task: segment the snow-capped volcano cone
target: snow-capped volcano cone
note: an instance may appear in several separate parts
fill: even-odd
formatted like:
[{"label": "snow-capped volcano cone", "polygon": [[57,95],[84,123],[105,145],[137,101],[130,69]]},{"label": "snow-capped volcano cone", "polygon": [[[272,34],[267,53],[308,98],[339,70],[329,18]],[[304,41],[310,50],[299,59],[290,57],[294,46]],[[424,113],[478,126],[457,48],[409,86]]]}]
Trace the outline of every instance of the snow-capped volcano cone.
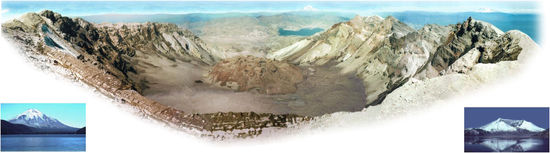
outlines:
[{"label": "snow-capped volcano cone", "polygon": [[58,121],[57,119],[49,117],[38,110],[36,109],[29,109],[19,115],[18,115],[13,119],[12,119],[8,121],[14,124],[21,124],[37,128],[73,128]]},{"label": "snow-capped volcano cone", "polygon": [[486,131],[495,132],[512,132],[516,131],[525,130],[532,132],[540,132],[546,130],[542,128],[541,128],[530,122],[525,120],[518,120],[506,119],[498,118],[498,119],[479,128]]},{"label": "snow-capped volcano cone", "polygon": [[28,110],[24,112],[16,117],[17,118],[23,117],[27,119],[42,118],[44,117],[43,113],[39,111],[36,109],[28,109]]}]

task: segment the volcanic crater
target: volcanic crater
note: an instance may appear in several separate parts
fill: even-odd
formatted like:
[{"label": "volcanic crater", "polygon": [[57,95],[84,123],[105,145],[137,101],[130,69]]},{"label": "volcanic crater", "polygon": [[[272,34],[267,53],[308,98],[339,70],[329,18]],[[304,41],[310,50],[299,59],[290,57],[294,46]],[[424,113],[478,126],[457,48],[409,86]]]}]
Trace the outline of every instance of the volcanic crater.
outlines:
[{"label": "volcanic crater", "polygon": [[[46,10],[39,13],[27,13],[20,18],[2,24],[3,35],[23,50],[29,58],[42,67],[58,67],[71,72],[71,76],[97,89],[104,94],[136,108],[153,118],[181,127],[197,129],[203,135],[219,135],[219,131],[224,131],[222,138],[228,135],[240,137],[254,136],[262,133],[264,128],[281,128],[303,123],[319,116],[336,112],[364,111],[366,107],[393,102],[387,105],[395,106],[423,98],[410,95],[431,93],[422,90],[431,86],[446,87],[442,84],[458,80],[468,84],[479,84],[480,79],[468,82],[475,75],[495,76],[492,72],[508,71],[530,51],[539,47],[528,36],[517,30],[503,32],[489,23],[468,18],[464,22],[446,26],[427,25],[419,29],[414,29],[390,16],[385,18],[377,16],[364,17],[358,16],[346,22],[337,23],[328,29],[311,36],[302,38],[289,46],[265,52],[256,52],[251,55],[246,52],[229,52],[217,50],[204,42],[190,31],[169,23],[109,23],[95,24],[80,18],[71,18]],[[425,83],[427,87],[418,87],[419,81]],[[414,92],[400,90],[415,88]],[[392,94],[391,101],[384,100]],[[287,40],[298,39],[294,37]]]}]

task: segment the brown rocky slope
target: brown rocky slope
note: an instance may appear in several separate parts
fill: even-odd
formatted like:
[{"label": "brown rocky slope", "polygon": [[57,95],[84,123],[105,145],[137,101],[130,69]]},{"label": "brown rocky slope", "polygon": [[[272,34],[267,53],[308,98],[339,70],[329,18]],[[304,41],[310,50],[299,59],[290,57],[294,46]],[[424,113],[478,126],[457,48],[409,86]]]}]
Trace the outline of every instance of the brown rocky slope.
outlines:
[{"label": "brown rocky slope", "polygon": [[327,63],[338,63],[334,66],[341,68],[341,73],[352,73],[363,79],[367,97],[365,101],[366,105],[374,105],[382,103],[387,95],[413,78],[422,80],[441,76],[452,73],[467,73],[475,64],[492,63],[498,63],[502,61],[515,61],[522,55],[537,49],[537,45],[526,34],[513,30],[505,33],[488,23],[469,18],[462,23],[447,26],[427,25],[418,30],[414,30],[405,24],[390,16],[385,19],[377,16],[365,17],[357,16],[350,21],[337,24],[330,29],[320,34],[312,36],[280,50],[271,53],[268,57],[280,60],[286,60],[301,65],[323,65]]},{"label": "brown rocky slope", "polygon": [[258,57],[248,56],[244,57],[236,57],[223,60],[215,65],[208,74],[208,81],[220,86],[230,88],[239,91],[243,91],[256,90],[261,93],[268,94],[284,94],[293,93],[297,90],[295,85],[303,80],[302,72],[299,67],[286,63]]}]

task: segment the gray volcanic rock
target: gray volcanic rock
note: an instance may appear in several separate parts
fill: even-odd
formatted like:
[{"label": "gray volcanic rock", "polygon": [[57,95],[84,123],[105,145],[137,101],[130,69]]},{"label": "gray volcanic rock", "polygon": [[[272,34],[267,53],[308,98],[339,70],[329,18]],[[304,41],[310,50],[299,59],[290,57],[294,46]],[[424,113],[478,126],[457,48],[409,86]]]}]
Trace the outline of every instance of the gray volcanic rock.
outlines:
[{"label": "gray volcanic rock", "polygon": [[477,64],[479,59],[481,55],[481,53],[477,48],[473,48],[464,55],[457,60],[451,65],[449,66],[445,72],[448,73],[464,73],[470,71],[475,64]]},{"label": "gray volcanic rock", "polygon": [[488,23],[468,18],[463,24],[450,25],[453,27],[453,31],[448,35],[445,42],[438,47],[430,64],[423,71],[428,74],[426,77],[436,77],[451,72],[457,72],[464,73],[474,65],[478,63],[496,63],[502,61],[513,61],[517,60],[521,53],[529,52],[538,48],[535,42],[525,34],[515,29],[505,33]]},{"label": "gray volcanic rock", "polygon": [[536,43],[527,35],[517,30],[512,30],[507,32],[503,35],[494,41],[494,43],[490,45],[487,45],[485,51],[484,51],[480,60],[481,63],[495,63],[499,61],[511,61],[518,60],[521,52],[523,55],[527,54],[526,51],[532,50],[538,47]]},{"label": "gray volcanic rock", "polygon": [[418,71],[429,59],[430,55],[436,47],[435,44],[439,43],[445,32],[449,31],[448,28],[434,25],[430,25],[417,31],[403,23],[392,17],[384,19],[378,16],[364,17],[357,16],[348,22],[336,24],[330,29],[319,35],[308,38],[286,48],[280,50],[267,56],[279,60],[286,60],[303,65],[322,65],[331,62],[337,63],[336,66],[342,68],[342,73],[355,73],[363,79],[367,97],[366,104],[375,104],[381,102],[385,96],[387,94],[404,83]]},{"label": "gray volcanic rock", "polygon": [[366,105],[380,104],[387,95],[407,82],[411,78],[422,80],[437,77],[451,73],[466,73],[479,63],[496,63],[502,61],[510,61],[517,60],[520,53],[535,49],[537,45],[526,35],[518,31],[512,31],[505,33],[488,23],[470,18],[460,24],[446,26],[428,25],[416,31],[390,16],[385,19],[377,16],[365,17],[358,16],[348,22],[337,24],[323,33],[305,39],[281,50],[271,53],[268,57],[280,60],[285,60],[302,65],[321,65],[332,62],[342,69],[341,73],[354,73],[363,79],[367,97]]},{"label": "gray volcanic rock", "polygon": [[[466,30],[465,35],[469,36],[486,35],[494,35],[489,39],[478,39],[483,38],[483,36],[479,36],[473,40],[478,40],[470,45],[470,50],[462,52],[458,59],[454,60],[454,58],[436,58],[444,56],[436,56],[442,54],[435,54],[431,64],[423,71],[431,71],[432,75],[427,77],[435,77],[451,73],[466,73],[472,69],[475,64],[482,63],[497,63],[503,61],[510,61],[523,60],[519,55],[524,56],[533,50],[538,48],[537,44],[527,35],[517,30],[513,30],[503,33],[493,26],[487,23],[469,18],[470,19],[461,25],[456,25],[459,27],[467,25],[468,21],[475,25],[478,29],[471,29],[470,31]],[[443,49],[449,46],[465,45],[461,42],[453,41],[447,45],[443,45],[438,48],[438,51],[450,51],[447,49]],[[446,70],[439,71],[434,67],[434,63],[438,63],[438,61],[447,61],[447,62],[442,65],[447,65],[446,63],[450,63],[451,65],[442,67],[440,68],[445,68]],[[449,35],[448,39],[457,39],[455,33],[460,33],[455,31]],[[480,35],[479,31],[485,32]],[[459,39],[464,40],[464,37]]]},{"label": "gray volcanic rock", "polygon": [[21,40],[27,45],[41,52],[47,47],[65,52],[79,59],[83,62],[87,62],[105,70],[123,81],[123,89],[135,89],[140,92],[147,87],[148,78],[145,74],[149,73],[145,67],[155,67],[160,68],[171,63],[183,62],[194,63],[197,65],[210,65],[216,62],[218,58],[212,55],[206,45],[189,31],[181,29],[172,24],[149,23],[139,24],[93,24],[79,18],[71,18],[65,17],[51,11],[47,10],[39,13],[28,13],[18,19],[2,24],[2,30],[10,37]]},{"label": "gray volcanic rock", "polygon": [[293,93],[297,90],[295,85],[304,79],[300,68],[290,64],[263,58],[251,56],[242,56],[225,59],[215,65],[208,74],[208,82],[224,87],[230,88],[239,91],[248,91],[254,89],[261,93],[270,94],[284,94]]},{"label": "gray volcanic rock", "polygon": [[[473,48],[479,47],[486,42],[497,38],[503,34],[499,29],[487,23],[480,21],[473,20],[470,16],[464,23],[453,26],[453,29],[443,44],[437,48],[437,50],[433,56],[433,60],[431,62],[431,66],[433,66],[435,70],[440,71],[444,70],[460,57]],[[483,52],[483,47],[478,49]]]}]

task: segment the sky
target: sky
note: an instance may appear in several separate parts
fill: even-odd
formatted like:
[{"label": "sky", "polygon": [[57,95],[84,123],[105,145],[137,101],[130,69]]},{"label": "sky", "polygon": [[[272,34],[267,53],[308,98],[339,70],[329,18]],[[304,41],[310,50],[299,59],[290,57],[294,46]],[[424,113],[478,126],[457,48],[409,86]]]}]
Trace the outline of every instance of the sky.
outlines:
[{"label": "sky", "polygon": [[381,2],[365,1],[361,2],[315,1],[276,2],[270,1],[263,1],[249,2],[251,1],[229,2],[179,1],[158,2],[146,1],[42,1],[2,1],[2,6],[0,12],[3,18],[13,18],[28,12],[38,12],[42,10],[47,9],[69,16],[76,16],[106,14],[153,14],[164,13],[173,14],[196,13],[216,13],[239,12],[277,12],[300,11],[323,11],[346,12],[356,13],[360,15],[372,15],[378,12],[426,11],[433,12],[496,12],[519,13],[536,13],[540,11],[538,2],[534,2],[524,1],[520,2],[508,1],[502,2],[476,1],[474,6],[471,1],[433,2],[415,2],[409,1],[387,2]]},{"label": "sky", "polygon": [[493,121],[499,118],[508,119],[521,120],[525,120],[531,122],[536,125],[542,128],[548,129],[549,125],[549,107],[533,108],[526,108],[522,107],[516,108],[511,108],[466,108],[464,113],[465,117],[464,120],[464,124],[465,128],[475,128],[480,127]]},{"label": "sky", "polygon": [[[538,43],[538,20],[537,16],[541,11],[539,2],[533,1],[475,1],[475,5],[470,1],[447,1],[443,2],[439,1],[393,1],[389,2],[373,1],[347,1],[343,2],[337,1],[236,1],[164,1],[160,2],[156,1],[15,1],[2,1],[0,4],[0,22],[5,22],[19,17],[25,13],[32,12],[38,12],[48,9],[69,17],[82,17],[94,15],[133,14],[178,14],[201,13],[213,14],[232,13],[244,13],[272,13],[295,12],[322,12],[339,13],[344,16],[351,17],[355,15],[367,16],[378,15],[384,17],[393,13],[411,14],[410,11],[425,13],[420,17],[406,17],[413,19],[418,19],[418,22],[404,22],[416,28],[419,28],[426,24],[437,24],[444,25],[453,24],[464,21],[469,16],[473,16],[477,19],[490,22],[505,31],[515,29],[520,30],[530,36]],[[404,18],[397,18],[401,20]]]},{"label": "sky", "polygon": [[57,119],[61,122],[72,127],[80,128],[85,127],[86,123],[86,108],[85,103],[2,103],[0,106],[0,118],[3,120],[10,120],[29,109],[33,108],[38,110],[44,114],[50,117]]}]

